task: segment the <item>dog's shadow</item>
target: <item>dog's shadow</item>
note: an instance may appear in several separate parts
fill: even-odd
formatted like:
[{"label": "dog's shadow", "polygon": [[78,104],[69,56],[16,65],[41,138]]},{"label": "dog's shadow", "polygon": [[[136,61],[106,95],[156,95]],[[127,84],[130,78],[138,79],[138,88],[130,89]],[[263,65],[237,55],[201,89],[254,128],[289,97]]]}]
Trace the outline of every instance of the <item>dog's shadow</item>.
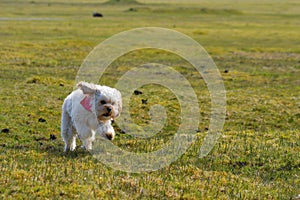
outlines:
[{"label": "dog's shadow", "polygon": [[[58,137],[57,136],[53,137],[53,136],[48,138],[44,137],[34,138],[35,145],[34,150],[42,154],[48,154],[49,156],[58,157],[62,157],[70,159],[79,158],[86,158],[90,157],[91,158],[93,157],[92,153],[88,151],[84,148],[81,146],[83,145],[81,141],[77,137],[76,142],[76,148],[74,151],[70,151],[64,152],[64,144],[62,140]],[[121,132],[117,126],[114,128],[117,130],[116,135],[116,140],[120,139],[121,136],[124,136],[125,132]],[[117,132],[120,131],[120,133]],[[32,147],[27,147],[30,148]]]},{"label": "dog's shadow", "polygon": [[71,159],[78,158],[92,157],[92,155],[87,150],[80,146],[82,145],[80,141],[77,141],[77,144],[78,143],[76,148],[74,151],[70,151],[64,152],[64,144],[61,142],[57,140],[53,140],[55,141],[46,141],[37,145],[35,150],[38,152],[42,153],[46,153],[51,156],[56,157],[62,157]]}]

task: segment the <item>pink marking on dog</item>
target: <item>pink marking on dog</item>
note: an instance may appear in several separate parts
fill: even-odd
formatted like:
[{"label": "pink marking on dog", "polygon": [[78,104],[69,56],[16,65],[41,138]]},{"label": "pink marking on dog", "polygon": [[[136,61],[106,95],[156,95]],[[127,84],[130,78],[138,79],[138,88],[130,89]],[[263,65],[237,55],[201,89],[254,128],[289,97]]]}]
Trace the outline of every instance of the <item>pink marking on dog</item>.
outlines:
[{"label": "pink marking on dog", "polygon": [[91,98],[88,96],[86,96],[80,103],[85,109],[91,112],[92,112]]}]

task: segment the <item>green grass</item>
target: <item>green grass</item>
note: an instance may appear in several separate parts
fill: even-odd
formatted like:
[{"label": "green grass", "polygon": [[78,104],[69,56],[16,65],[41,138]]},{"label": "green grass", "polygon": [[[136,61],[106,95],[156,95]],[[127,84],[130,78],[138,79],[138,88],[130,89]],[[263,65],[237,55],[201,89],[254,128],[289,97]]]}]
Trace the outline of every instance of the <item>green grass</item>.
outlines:
[{"label": "green grass", "polygon": [[[166,1],[148,0],[140,1],[136,4],[109,5],[97,0],[81,1],[15,1],[0,1],[0,103],[0,197],[4,199],[60,199],[76,198],[81,199],[255,199],[294,199],[300,192],[300,95],[300,56],[299,21],[300,5],[298,1],[238,1],[186,1],[182,3],[175,1],[171,4]],[[114,62],[101,80],[101,84],[113,86],[121,75],[133,67],[149,62],[156,62],[171,66],[187,78],[195,90],[199,101],[201,118],[198,130],[198,139],[183,156],[169,166],[154,172],[140,173],[128,173],[114,170],[94,159],[90,154],[79,148],[74,153],[64,154],[60,133],[60,122],[61,106],[65,97],[72,91],[76,74],[83,60],[96,45],[112,35],[122,31],[145,26],[153,26],[169,28],[179,31],[197,40],[210,54],[221,72],[227,92],[227,105],[226,122],[221,137],[211,153],[206,158],[198,159],[199,149],[209,126],[210,110],[210,100],[208,91],[202,77],[184,60],[170,53],[156,50],[144,50],[128,53]],[[116,125],[117,135],[113,143],[126,150],[134,152],[148,152],[162,147],[173,136],[180,124],[180,109],[178,103],[169,90],[149,84],[139,89],[143,94],[131,97],[131,114],[137,124],[144,125],[149,123],[148,113],[150,106],[159,103],[167,108],[168,118],[163,130],[151,139],[136,139],[120,132]],[[94,10],[103,13],[104,18],[99,19],[91,17]],[[57,136],[57,140],[50,140],[50,134]],[[142,99],[147,99],[148,104],[141,104]]]}]

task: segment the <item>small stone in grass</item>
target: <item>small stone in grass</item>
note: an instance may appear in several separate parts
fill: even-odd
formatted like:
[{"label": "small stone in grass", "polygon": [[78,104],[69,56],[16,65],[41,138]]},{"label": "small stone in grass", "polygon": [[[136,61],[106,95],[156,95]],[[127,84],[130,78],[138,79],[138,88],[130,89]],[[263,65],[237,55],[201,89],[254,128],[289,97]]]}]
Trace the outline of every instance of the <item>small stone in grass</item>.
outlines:
[{"label": "small stone in grass", "polygon": [[42,118],[39,118],[38,121],[44,123],[42,122],[46,122],[46,119]]},{"label": "small stone in grass", "polygon": [[138,90],[134,90],[134,94],[137,95],[143,94],[142,93],[142,92]]},{"label": "small stone in grass", "polygon": [[9,133],[10,130],[7,128],[5,128],[1,130],[1,133]]},{"label": "small stone in grass", "polygon": [[125,134],[126,132],[126,131],[121,129],[120,132],[121,134]]},{"label": "small stone in grass", "polygon": [[50,134],[50,140],[56,140],[57,138],[54,134]]},{"label": "small stone in grass", "polygon": [[149,100],[145,99],[142,99],[142,104],[147,104],[148,102],[147,101]]},{"label": "small stone in grass", "polygon": [[93,15],[93,17],[103,17],[103,14],[98,12],[94,12]]}]

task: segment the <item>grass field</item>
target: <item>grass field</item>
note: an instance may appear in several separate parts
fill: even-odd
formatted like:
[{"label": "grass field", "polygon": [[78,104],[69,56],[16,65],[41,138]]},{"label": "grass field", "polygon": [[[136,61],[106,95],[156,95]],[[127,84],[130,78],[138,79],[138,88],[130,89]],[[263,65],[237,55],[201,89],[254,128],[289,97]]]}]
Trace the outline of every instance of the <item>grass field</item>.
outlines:
[{"label": "grass field", "polygon": [[[188,0],[190,1],[142,0],[136,4],[101,4],[105,1],[88,0],[84,1],[42,0],[38,1],[20,0],[4,1],[0,2],[0,112],[0,198],[5,199],[180,199],[300,199],[300,33],[300,2],[295,0],[236,1],[232,0],[218,1]],[[76,74],[83,60],[96,45],[105,39],[119,32],[135,28],[148,26],[163,27],[179,31],[198,41],[212,56],[222,75],[227,95],[227,105],[226,120],[221,137],[209,156],[199,159],[198,152],[209,125],[210,111],[210,97],[204,81],[186,61],[170,53],[154,49],[135,51],[121,57],[113,63],[99,83],[114,86],[119,77],[134,66],[149,62],[156,62],[171,66],[187,78],[195,90],[199,101],[201,118],[198,130],[198,139],[183,156],[169,166],[154,172],[136,173],[128,173],[111,169],[95,159],[87,152],[79,148],[73,153],[64,154],[62,141],[60,135],[60,118],[62,101],[73,89]],[[133,95],[130,104],[132,108],[131,114],[137,124],[146,125],[149,121],[148,111],[150,106],[159,103],[167,108],[168,118],[162,131],[152,139],[136,139],[121,132],[116,124],[117,135],[113,143],[126,150],[136,152],[148,152],[161,147],[172,137],[178,128],[180,109],[178,103],[170,91],[154,85],[141,87],[142,95]],[[92,18],[93,11],[102,12],[104,18]],[[147,105],[141,103],[142,99],[147,99]]]}]

